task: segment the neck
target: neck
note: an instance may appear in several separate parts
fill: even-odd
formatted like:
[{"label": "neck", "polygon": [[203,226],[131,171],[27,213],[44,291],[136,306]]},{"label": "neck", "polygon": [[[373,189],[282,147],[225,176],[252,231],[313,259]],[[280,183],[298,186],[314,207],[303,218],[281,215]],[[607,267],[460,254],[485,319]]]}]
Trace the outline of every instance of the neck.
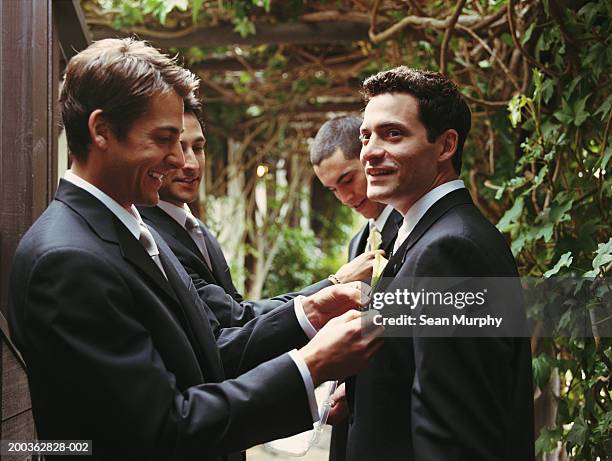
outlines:
[{"label": "neck", "polygon": [[458,175],[454,172],[440,172],[429,186],[423,190],[408,197],[396,206],[394,206],[404,217],[413,205],[425,195],[439,186],[448,182],[458,179]]},{"label": "neck", "polygon": [[102,174],[94,174],[91,167],[87,163],[83,163],[76,161],[73,161],[70,169],[73,173],[94,186],[116,201],[121,207],[131,212],[132,203],[123,199],[113,190],[108,189],[112,189],[105,186],[109,182],[104,181]]}]

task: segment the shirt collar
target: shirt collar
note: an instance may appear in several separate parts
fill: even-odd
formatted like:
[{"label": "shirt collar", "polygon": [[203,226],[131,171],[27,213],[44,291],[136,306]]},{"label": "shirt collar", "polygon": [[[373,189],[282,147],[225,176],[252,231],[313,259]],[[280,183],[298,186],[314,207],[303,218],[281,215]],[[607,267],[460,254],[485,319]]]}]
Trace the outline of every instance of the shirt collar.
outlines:
[{"label": "shirt collar", "polygon": [[369,219],[369,228],[371,231],[373,227],[376,227],[381,233],[387,221],[393,210],[393,206],[387,204],[383,210],[376,219]]},{"label": "shirt collar", "polygon": [[402,227],[404,227],[402,234],[404,238],[408,236],[416,226],[420,220],[433,205],[442,198],[451,192],[458,189],[465,188],[464,182],[460,179],[456,179],[440,185],[430,191],[424,195],[416,202],[415,202],[404,216]]},{"label": "shirt collar", "polygon": [[186,222],[188,211],[189,210],[187,204],[183,204],[183,208],[169,202],[160,200],[157,206],[167,213],[171,217],[180,225],[184,228]]},{"label": "shirt collar", "polygon": [[71,170],[67,170],[64,175],[64,179],[76,186],[88,192],[101,202],[124,224],[133,236],[138,240],[140,237],[140,225],[144,223],[135,206],[132,204],[129,211],[124,208],[113,199],[95,186],[77,175]]}]

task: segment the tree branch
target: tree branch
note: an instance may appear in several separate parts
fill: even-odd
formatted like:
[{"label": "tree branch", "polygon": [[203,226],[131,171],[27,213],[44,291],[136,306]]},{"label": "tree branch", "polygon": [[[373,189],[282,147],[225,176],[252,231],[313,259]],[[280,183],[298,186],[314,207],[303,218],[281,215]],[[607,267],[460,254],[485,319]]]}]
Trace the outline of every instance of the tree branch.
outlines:
[{"label": "tree branch", "polygon": [[448,26],[445,31],[441,47],[440,56],[440,72],[445,75],[446,69],[446,55],[452,32],[458,20],[459,16],[465,5],[466,0],[459,0],[456,6],[456,8],[451,18]]}]

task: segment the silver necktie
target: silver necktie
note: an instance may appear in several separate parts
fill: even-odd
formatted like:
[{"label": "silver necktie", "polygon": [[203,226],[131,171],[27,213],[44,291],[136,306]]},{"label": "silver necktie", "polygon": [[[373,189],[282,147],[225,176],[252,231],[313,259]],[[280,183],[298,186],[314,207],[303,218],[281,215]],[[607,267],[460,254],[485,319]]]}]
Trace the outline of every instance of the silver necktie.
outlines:
[{"label": "silver necktie", "polygon": [[198,247],[209,269],[212,270],[212,266],[209,254],[207,249],[203,232],[197,220],[194,216],[187,212],[185,226],[191,237],[194,241]]},{"label": "silver necktie", "polygon": [[160,270],[167,280],[167,277],[163,268],[159,255],[159,251],[156,244],[154,239],[149,229],[144,223],[140,223],[140,235],[139,240]]}]

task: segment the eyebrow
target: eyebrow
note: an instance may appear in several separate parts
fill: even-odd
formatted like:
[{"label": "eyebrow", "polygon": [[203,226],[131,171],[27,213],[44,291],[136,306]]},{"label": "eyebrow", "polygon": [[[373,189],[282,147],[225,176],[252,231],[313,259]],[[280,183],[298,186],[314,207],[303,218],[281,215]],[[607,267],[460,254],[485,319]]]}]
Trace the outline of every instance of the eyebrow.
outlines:
[{"label": "eyebrow", "polygon": [[184,130],[184,128],[180,130],[178,129],[174,126],[161,126],[155,128],[154,131],[169,131],[174,134],[179,134],[183,132]]},{"label": "eyebrow", "polygon": [[335,183],[338,184],[342,181],[345,177],[353,172],[352,169],[341,174],[337,179]]}]

